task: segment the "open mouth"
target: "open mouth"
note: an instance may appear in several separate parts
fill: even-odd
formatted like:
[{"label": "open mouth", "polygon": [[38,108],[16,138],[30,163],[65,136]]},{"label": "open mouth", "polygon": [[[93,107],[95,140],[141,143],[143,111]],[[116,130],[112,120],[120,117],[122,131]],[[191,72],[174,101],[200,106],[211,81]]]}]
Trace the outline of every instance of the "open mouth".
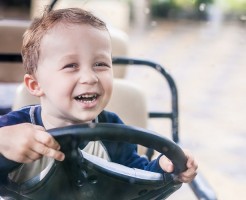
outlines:
[{"label": "open mouth", "polygon": [[95,101],[96,101],[99,96],[98,94],[81,94],[83,95],[79,95],[74,98],[75,100],[80,102],[87,103],[91,103]]}]

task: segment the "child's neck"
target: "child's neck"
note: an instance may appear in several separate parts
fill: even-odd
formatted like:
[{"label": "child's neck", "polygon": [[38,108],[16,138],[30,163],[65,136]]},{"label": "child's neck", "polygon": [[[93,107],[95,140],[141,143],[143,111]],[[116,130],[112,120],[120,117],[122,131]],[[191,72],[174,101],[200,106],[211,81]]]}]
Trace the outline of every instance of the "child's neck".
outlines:
[{"label": "child's neck", "polygon": [[86,123],[89,123],[93,121],[84,122],[80,122],[78,121],[77,123],[73,122],[70,120],[61,119],[48,115],[44,115],[46,114],[42,112],[41,115],[43,124],[46,130],[54,128],[63,127],[71,125]]}]

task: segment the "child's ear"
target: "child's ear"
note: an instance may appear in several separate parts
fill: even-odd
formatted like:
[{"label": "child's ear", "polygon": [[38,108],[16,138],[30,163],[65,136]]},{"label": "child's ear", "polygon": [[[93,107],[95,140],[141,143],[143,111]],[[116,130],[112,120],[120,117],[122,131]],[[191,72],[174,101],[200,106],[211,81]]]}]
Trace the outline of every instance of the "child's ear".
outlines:
[{"label": "child's ear", "polygon": [[29,74],[25,74],[24,79],[24,83],[29,92],[33,95],[39,97],[43,95],[44,94],[38,82],[34,76]]}]

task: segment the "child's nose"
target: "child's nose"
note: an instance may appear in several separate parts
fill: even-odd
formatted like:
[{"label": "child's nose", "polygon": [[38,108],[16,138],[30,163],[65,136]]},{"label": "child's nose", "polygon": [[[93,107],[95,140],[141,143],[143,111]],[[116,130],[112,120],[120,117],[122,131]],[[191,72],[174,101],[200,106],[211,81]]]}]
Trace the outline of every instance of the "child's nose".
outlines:
[{"label": "child's nose", "polygon": [[80,76],[80,83],[87,84],[93,84],[98,82],[98,77],[96,72],[91,69],[85,69],[81,71]]}]

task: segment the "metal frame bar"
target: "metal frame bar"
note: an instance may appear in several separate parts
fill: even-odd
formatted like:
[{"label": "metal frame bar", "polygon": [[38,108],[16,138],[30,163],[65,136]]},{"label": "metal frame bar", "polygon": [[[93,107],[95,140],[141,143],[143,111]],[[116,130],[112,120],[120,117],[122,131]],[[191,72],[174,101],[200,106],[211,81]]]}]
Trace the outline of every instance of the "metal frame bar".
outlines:
[{"label": "metal frame bar", "polygon": [[171,76],[164,68],[164,67],[157,63],[146,60],[135,59],[131,58],[119,57],[114,57],[113,60],[113,64],[123,64],[127,65],[144,66],[150,67],[155,70],[162,75],[167,82],[171,92],[171,112],[149,112],[149,117],[152,118],[167,118],[171,119],[172,129],[172,138],[177,144],[179,141],[179,135],[178,110],[178,94],[176,85],[173,78]]}]

